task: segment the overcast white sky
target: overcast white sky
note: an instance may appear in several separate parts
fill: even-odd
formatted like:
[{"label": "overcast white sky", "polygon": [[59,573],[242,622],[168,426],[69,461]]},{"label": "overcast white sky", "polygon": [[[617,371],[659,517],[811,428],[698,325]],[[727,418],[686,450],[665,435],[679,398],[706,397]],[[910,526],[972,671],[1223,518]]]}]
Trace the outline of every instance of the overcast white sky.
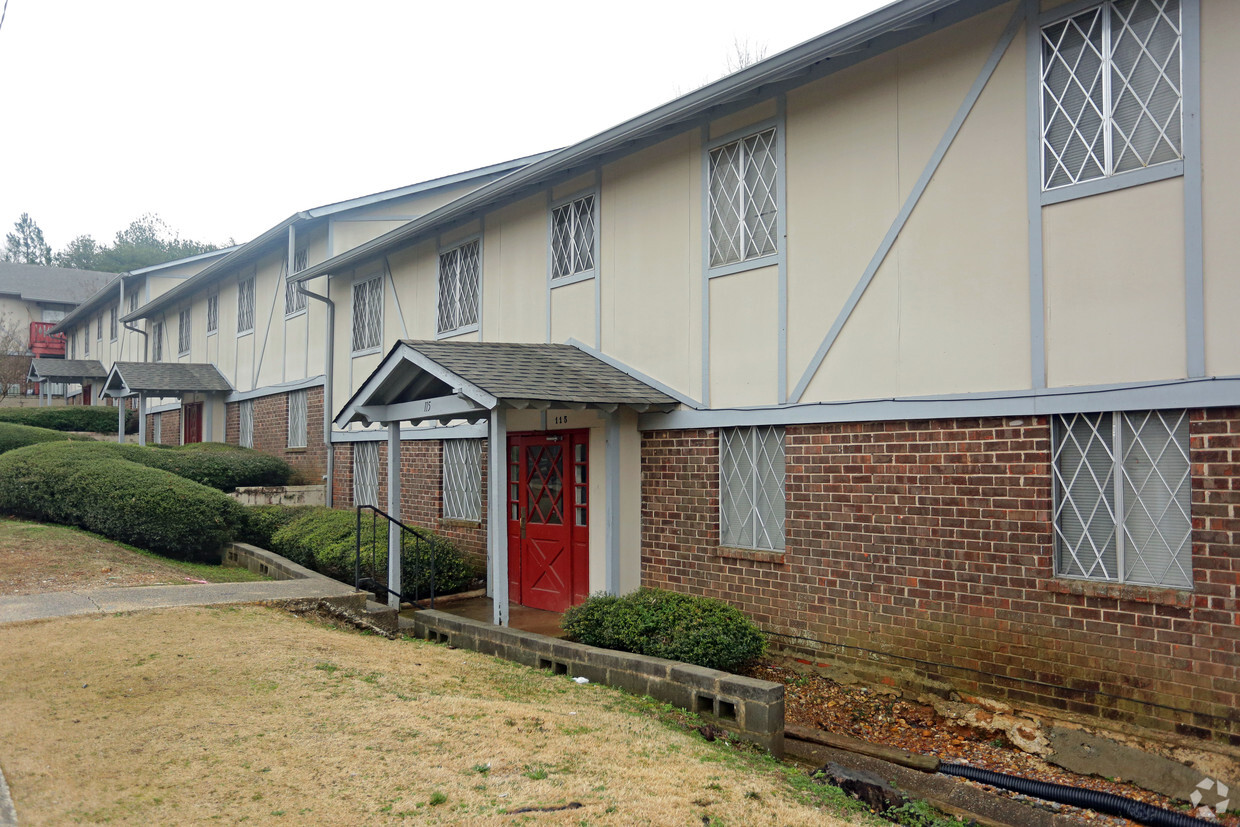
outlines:
[{"label": "overcast white sky", "polygon": [[404,185],[576,142],[721,76],[734,39],[777,53],[881,6],[888,0],[751,0],[588,2],[458,2],[214,0],[10,0],[0,36],[0,236],[26,211],[33,215],[55,250],[83,232],[104,243],[143,212],[156,212],[185,237],[218,243],[248,240],[297,210]]}]

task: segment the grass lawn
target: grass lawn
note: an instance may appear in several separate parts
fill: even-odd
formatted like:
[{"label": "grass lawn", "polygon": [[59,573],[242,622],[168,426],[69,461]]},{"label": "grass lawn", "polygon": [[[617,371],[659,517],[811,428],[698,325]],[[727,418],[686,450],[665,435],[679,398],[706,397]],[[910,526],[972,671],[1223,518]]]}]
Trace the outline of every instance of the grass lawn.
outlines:
[{"label": "grass lawn", "polygon": [[246,569],[174,561],[130,546],[119,544],[88,532],[62,526],[0,518],[0,595],[16,595],[115,586],[249,581],[267,579]]},{"label": "grass lawn", "polygon": [[[838,791],[809,783],[803,771],[787,768],[755,750],[708,742],[652,702],[463,650],[417,641],[392,641],[307,620],[267,606],[160,610],[126,615],[63,618],[0,627],[0,757],[21,823],[130,823],[275,822],[325,824],[538,824],[833,825],[869,822],[867,817],[842,811]],[[574,804],[573,810],[517,812]]]}]

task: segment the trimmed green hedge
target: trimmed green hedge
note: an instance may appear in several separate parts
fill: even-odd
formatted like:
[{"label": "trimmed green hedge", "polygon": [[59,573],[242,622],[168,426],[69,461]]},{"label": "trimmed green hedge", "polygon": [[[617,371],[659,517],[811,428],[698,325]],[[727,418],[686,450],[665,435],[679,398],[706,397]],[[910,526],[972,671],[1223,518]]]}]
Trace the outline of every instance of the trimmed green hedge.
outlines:
[{"label": "trimmed green hedge", "polygon": [[723,601],[662,590],[643,588],[623,597],[601,594],[593,595],[580,605],[569,609],[562,618],[561,626],[569,639],[589,645],[681,661],[719,670],[733,670],[761,656],[767,641],[756,625],[739,610]]},{"label": "trimmed green hedge", "polygon": [[[271,550],[295,562],[347,583],[353,583],[356,557],[356,512],[322,507],[305,508],[305,513],[275,532],[272,538]],[[464,590],[477,576],[473,568],[449,541],[425,529],[418,530],[430,539],[430,543],[417,543],[406,533],[402,558],[402,592],[430,595],[430,562],[434,561],[436,594],[448,594]],[[387,529],[385,520],[375,523],[363,517],[361,537],[367,560],[376,529],[379,535],[375,544],[374,566],[385,573],[387,565]]]},{"label": "trimmed green hedge", "polygon": [[243,507],[224,493],[171,473],[132,462],[106,451],[88,450],[94,446],[70,442],[54,442],[25,447],[0,455],[0,511],[41,521],[81,527],[104,536],[177,559],[197,559],[215,555],[232,536],[235,527],[243,520]]},{"label": "trimmed green hedge", "polygon": [[269,550],[273,548],[272,538],[277,531],[305,514],[310,507],[306,506],[266,505],[257,505],[244,507],[245,520],[238,530],[236,540]]},{"label": "trimmed green hedge", "polygon": [[[115,434],[117,430],[117,411],[115,407],[97,406],[67,406],[60,407],[0,408],[0,422],[9,422],[60,431],[78,431]],[[126,433],[136,433],[138,429],[137,411],[126,410]]]},{"label": "trimmed green hedge", "polygon": [[75,440],[88,442],[91,438],[71,435],[49,429],[29,426],[0,421],[0,453],[26,446],[45,442]]}]

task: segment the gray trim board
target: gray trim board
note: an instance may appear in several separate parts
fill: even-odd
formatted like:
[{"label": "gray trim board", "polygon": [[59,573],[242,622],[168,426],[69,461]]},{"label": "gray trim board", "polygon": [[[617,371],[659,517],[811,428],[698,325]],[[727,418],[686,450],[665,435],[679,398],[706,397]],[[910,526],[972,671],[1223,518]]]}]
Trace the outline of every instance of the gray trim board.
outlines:
[{"label": "gray trim board", "polygon": [[621,437],[620,412],[614,411],[607,415],[605,430],[605,498],[604,590],[607,594],[619,596],[620,592],[620,516],[619,512],[621,476],[620,471],[620,441]]},{"label": "gray trim board", "polygon": [[1181,8],[1182,41],[1181,46],[1182,76],[1182,150],[1184,157],[1184,228],[1185,240],[1186,358],[1188,375],[1192,377],[1206,376],[1204,286],[1204,243],[1202,185],[1201,79],[1201,25],[1199,0],[1183,0]]},{"label": "gray trim board", "polygon": [[701,349],[701,397],[703,406],[710,406],[710,377],[711,373],[710,358],[710,277],[709,254],[709,231],[710,213],[709,198],[705,196],[709,186],[709,151],[710,137],[709,122],[703,122],[699,129],[700,141],[699,153],[701,157],[700,168],[701,182],[698,190],[705,195],[701,199],[701,224],[700,228],[701,244]]},{"label": "gray trim board", "polygon": [[[486,420],[473,423],[428,427],[402,427],[400,432],[402,441],[436,440],[466,438],[486,438],[488,426]],[[332,431],[331,444],[345,444],[357,442],[382,441],[387,439],[387,430],[348,431]]]},{"label": "gray trim board", "polygon": [[[1041,206],[1046,206],[1132,187],[1185,175],[1185,163],[1181,161],[1174,161],[1079,183],[1054,188],[1041,193],[1040,200]],[[1041,155],[1041,139],[1040,133],[1037,156],[1040,161]],[[1041,96],[1040,76],[1037,95]],[[1040,73],[1040,52],[1037,67]],[[1040,112],[1039,114],[1039,133],[1040,129]],[[1036,33],[1040,34],[1040,30],[1035,29]]]},{"label": "gray trim board", "polygon": [[270,385],[246,391],[238,391],[228,394],[225,398],[225,403],[232,403],[300,390],[324,386],[326,378],[322,375],[275,385]]},{"label": "gray trim board", "polygon": [[668,413],[648,413],[639,416],[639,430],[734,427],[760,425],[787,425],[850,422],[1024,416],[1106,411],[1240,406],[1240,376],[1182,379],[1133,384],[1032,389],[955,395],[860,400],[767,407],[673,411]]},{"label": "gray trim board", "polygon": [[599,360],[654,388],[671,397],[677,401],[692,408],[699,409],[704,406],[690,397],[612,357],[571,337],[566,344],[577,348]]},{"label": "gray trim board", "polygon": [[1026,113],[1027,196],[1030,339],[1030,372],[1032,388],[1045,388],[1047,383],[1045,332],[1045,305],[1042,197],[1041,29],[1037,22],[1040,9],[1040,0],[1024,0],[1026,23]]},{"label": "gray trim board", "polygon": [[869,264],[832,325],[793,391],[788,401],[799,402],[849,318],[884,261],[972,109],[1016,35],[1025,17],[1024,11],[1018,6],[1009,21],[953,119]]}]

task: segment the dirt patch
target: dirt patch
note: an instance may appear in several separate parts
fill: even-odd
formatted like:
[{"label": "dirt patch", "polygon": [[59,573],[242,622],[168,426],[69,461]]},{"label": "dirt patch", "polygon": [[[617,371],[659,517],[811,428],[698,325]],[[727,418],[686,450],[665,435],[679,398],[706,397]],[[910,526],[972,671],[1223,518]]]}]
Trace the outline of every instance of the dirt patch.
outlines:
[{"label": "dirt patch", "polygon": [[116,544],[95,535],[65,527],[0,518],[0,595],[20,595],[94,588],[167,584],[250,581],[266,579],[245,569],[184,563],[165,559]]},{"label": "dirt patch", "polygon": [[[792,668],[768,663],[752,668],[746,674],[786,685],[786,723],[821,729],[938,758],[1031,779],[1101,791],[1130,798],[1167,809],[1184,811],[1180,804],[1164,796],[1120,781],[1072,773],[1015,748],[1001,737],[940,716],[934,708],[905,699],[893,691],[866,686],[842,686],[821,675],[804,674]],[[1045,803],[1047,809],[1079,817],[1083,824],[1136,825],[1126,819],[1104,816],[1067,806]],[[1228,814],[1218,821],[1227,827],[1240,827],[1240,819]],[[1007,796],[1036,804],[1040,801],[1007,791],[998,791]],[[959,783],[975,783],[958,778]]]},{"label": "dirt patch", "polygon": [[304,823],[591,824],[846,824],[789,779],[798,774],[751,750],[735,749],[668,725],[641,699],[467,651],[416,641],[392,641],[303,619],[269,606],[180,609],[20,624],[4,627],[4,668],[0,670],[0,753],[21,823],[161,823],[293,819]]}]

